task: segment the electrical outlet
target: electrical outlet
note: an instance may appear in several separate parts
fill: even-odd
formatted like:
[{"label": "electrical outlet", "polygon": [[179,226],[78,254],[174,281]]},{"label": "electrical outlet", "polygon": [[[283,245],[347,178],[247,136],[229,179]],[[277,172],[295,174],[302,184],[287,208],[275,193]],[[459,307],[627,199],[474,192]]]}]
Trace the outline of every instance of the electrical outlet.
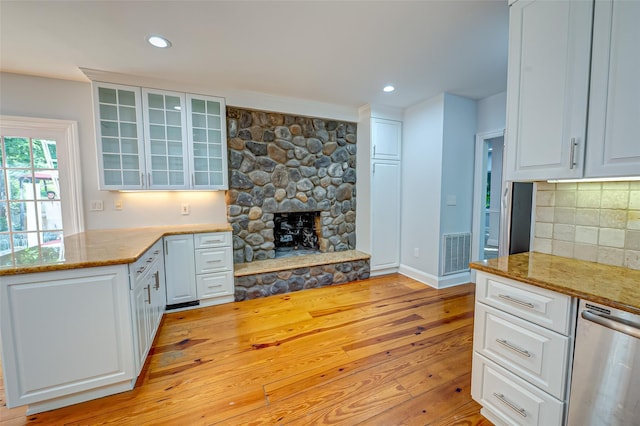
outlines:
[{"label": "electrical outlet", "polygon": [[117,210],[122,210],[123,208],[123,200],[121,199],[116,199],[114,202],[114,209]]},{"label": "electrical outlet", "polygon": [[413,253],[414,257],[417,257],[415,258],[419,257],[419,248],[414,248],[414,252]]},{"label": "electrical outlet", "polygon": [[189,204],[187,203],[183,203],[181,207],[181,214],[184,215],[189,215],[190,211],[189,210]]},{"label": "electrical outlet", "polygon": [[90,211],[103,211],[103,201],[101,200],[94,200],[90,201]]}]

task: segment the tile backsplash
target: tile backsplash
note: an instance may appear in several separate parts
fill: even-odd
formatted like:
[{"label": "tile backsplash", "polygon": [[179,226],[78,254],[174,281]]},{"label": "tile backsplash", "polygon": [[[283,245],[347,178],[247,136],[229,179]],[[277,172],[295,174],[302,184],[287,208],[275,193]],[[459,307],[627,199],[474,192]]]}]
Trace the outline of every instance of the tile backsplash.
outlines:
[{"label": "tile backsplash", "polygon": [[613,182],[555,183],[537,182],[533,251],[636,269],[640,269],[640,182]]}]

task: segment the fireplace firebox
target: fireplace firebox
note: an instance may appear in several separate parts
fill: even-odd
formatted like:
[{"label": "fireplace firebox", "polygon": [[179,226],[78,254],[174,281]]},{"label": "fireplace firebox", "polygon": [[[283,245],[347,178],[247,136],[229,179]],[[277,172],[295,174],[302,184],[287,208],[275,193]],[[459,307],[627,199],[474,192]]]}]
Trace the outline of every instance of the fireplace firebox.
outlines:
[{"label": "fireplace firebox", "polygon": [[293,213],[274,213],[274,222],[275,258],[299,255],[317,253],[319,252],[319,244],[318,229],[320,229],[319,220],[319,212],[297,212]]}]

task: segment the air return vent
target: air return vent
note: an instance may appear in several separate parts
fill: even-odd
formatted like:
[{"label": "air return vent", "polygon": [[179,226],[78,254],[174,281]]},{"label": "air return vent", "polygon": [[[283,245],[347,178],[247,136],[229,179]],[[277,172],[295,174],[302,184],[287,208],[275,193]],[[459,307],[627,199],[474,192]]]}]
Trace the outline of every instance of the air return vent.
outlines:
[{"label": "air return vent", "polygon": [[442,275],[447,275],[467,271],[469,270],[471,233],[458,233],[456,234],[443,234]]}]

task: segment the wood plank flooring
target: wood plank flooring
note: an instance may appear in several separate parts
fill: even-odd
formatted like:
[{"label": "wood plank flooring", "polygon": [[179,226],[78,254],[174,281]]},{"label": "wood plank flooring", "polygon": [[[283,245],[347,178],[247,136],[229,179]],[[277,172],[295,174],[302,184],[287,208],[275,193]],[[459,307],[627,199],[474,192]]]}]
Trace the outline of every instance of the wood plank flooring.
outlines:
[{"label": "wood plank flooring", "polygon": [[42,424],[51,425],[89,425],[106,424],[129,425],[313,425],[491,425],[479,413],[480,407],[470,397],[474,288],[472,283],[438,291],[401,275],[391,275],[346,284],[166,315],[137,386],[133,391],[26,417],[24,408],[7,409],[4,403],[4,389],[0,389],[0,423],[4,425]]}]

